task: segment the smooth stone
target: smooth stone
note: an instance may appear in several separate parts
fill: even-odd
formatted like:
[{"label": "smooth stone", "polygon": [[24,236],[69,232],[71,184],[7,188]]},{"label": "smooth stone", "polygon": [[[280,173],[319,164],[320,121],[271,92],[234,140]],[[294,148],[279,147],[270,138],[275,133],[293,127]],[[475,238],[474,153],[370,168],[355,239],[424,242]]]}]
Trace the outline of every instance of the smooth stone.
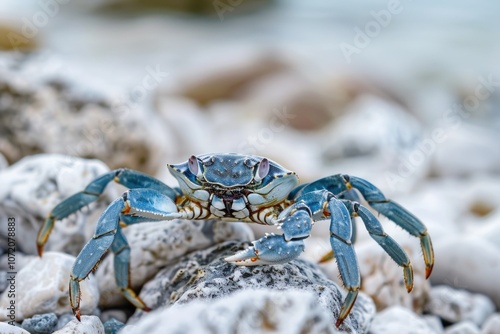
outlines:
[{"label": "smooth stone", "polygon": [[104,326],[105,334],[117,334],[125,325],[124,323],[113,318],[105,322],[104,321]]},{"label": "smooth stone", "polygon": [[[218,220],[199,221],[175,220],[133,225],[126,228],[124,232],[131,248],[131,275],[132,287],[138,290],[162,268],[192,251],[204,249],[226,240],[254,240],[253,234],[246,223],[222,222]],[[116,284],[114,272],[114,256],[111,252],[103,260],[94,274],[98,283],[101,296],[99,305],[106,308],[123,305],[128,305]]]},{"label": "smooth stone", "polygon": [[[77,192],[83,190],[88,183],[95,178],[110,170],[100,161],[53,154],[42,154],[27,157],[0,171],[0,221],[7,221],[7,217],[14,217],[16,226],[16,244],[17,250],[29,254],[36,254],[36,240],[39,228],[53,208],[62,201]],[[52,250],[59,251],[76,255],[92,235],[97,219],[108,203],[101,200],[89,206],[90,210],[83,210],[61,221],[57,221],[45,247],[46,251]],[[112,201],[111,191],[107,191],[103,197],[104,201]],[[0,236],[6,238],[7,229],[1,228]]]},{"label": "smooth stone", "polygon": [[481,334],[500,334],[500,313],[496,313],[492,314],[484,323],[481,330]]},{"label": "smooth stone", "polygon": [[432,328],[428,325],[426,321],[416,315],[416,314],[405,308],[400,306],[394,306],[384,310],[381,312],[376,314],[370,327],[369,334],[386,334],[390,333],[405,334],[426,334],[435,333]]},{"label": "smooth stone", "polygon": [[446,334],[480,334],[481,332],[477,325],[470,321],[463,321],[446,328],[445,333]]},{"label": "smooth stone", "polygon": [[104,327],[102,323],[97,316],[81,316],[81,322],[76,319],[74,319],[68,323],[61,329],[52,334],[105,334]]},{"label": "smooth stone", "polygon": [[[201,300],[212,300],[226,296],[241,290],[262,288],[283,291],[294,289],[299,289],[313,293],[316,297],[316,303],[333,315],[333,320],[338,316],[345,292],[325,276],[317,266],[303,260],[297,259],[281,265],[269,265],[249,267],[245,266],[239,266],[226,262],[224,258],[248,247],[248,243],[237,243],[233,241],[224,243],[199,251],[190,254],[182,258],[176,263],[168,266],[161,270],[152,280],[145,284],[140,293],[140,297],[150,308],[155,309],[165,306],[186,304]],[[375,312],[375,306],[369,297],[361,292],[351,312],[340,329],[350,332],[361,332],[366,331]],[[128,321],[130,325],[142,317],[144,312],[137,310],[133,317]]]},{"label": "smooth stone", "polygon": [[[34,259],[18,272],[16,276],[16,320],[20,321],[24,319],[33,317],[35,315],[53,312],[58,315],[71,312],[69,301],[69,293],[68,288],[70,273],[75,261],[74,257],[70,255],[54,252],[47,252],[40,258]],[[90,314],[94,312],[97,306],[99,299],[99,292],[97,283],[91,276],[80,283],[82,293],[81,308],[83,314]],[[0,321],[7,321],[7,308],[11,300],[8,296],[8,289],[0,297]]]},{"label": "smooth stone", "polygon": [[0,333],[5,334],[32,334],[27,331],[23,329],[20,327],[9,325],[9,324],[4,322],[0,322]]},{"label": "smooth stone", "polygon": [[126,322],[128,317],[125,311],[117,309],[110,309],[102,311],[99,317],[103,323],[105,323],[110,320],[116,320],[122,323]]},{"label": "smooth stone", "polygon": [[33,318],[24,319],[22,323],[22,327],[26,330],[33,334],[49,334],[53,332],[57,325],[58,319],[55,313],[49,313],[45,314],[39,314],[32,317]]},{"label": "smooth stone", "polygon": [[486,295],[495,303],[498,309],[500,306],[500,289],[498,289],[498,277],[500,277],[500,253],[497,247],[492,244],[487,240],[473,235],[455,235],[448,238],[443,238],[435,241],[434,245],[436,260],[433,272],[430,278],[433,285],[448,285],[452,287]]},{"label": "smooth stone", "polygon": [[480,294],[474,294],[464,290],[459,290],[445,285],[432,287],[429,296],[429,300],[425,308],[425,312],[436,315],[449,322],[454,323],[465,321],[470,321],[479,326],[483,324],[486,318],[495,312],[495,306],[491,300],[485,296]]},{"label": "smooth stone", "polygon": [[360,328],[342,326],[341,332],[335,327],[333,315],[318,302],[316,294],[309,291],[294,290],[280,291],[265,289],[248,289],[211,301],[194,301],[185,305],[159,309],[144,316],[140,321],[133,325],[125,327],[121,334],[134,333],[161,334],[166,333],[269,333],[359,333],[365,332]]}]

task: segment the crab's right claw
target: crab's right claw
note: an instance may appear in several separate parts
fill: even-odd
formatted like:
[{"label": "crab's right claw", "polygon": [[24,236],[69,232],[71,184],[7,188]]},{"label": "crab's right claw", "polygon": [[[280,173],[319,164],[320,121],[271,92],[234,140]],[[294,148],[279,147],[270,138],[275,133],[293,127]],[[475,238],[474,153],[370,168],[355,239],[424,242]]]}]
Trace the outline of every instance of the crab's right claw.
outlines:
[{"label": "crab's right claw", "polygon": [[299,256],[304,251],[304,244],[303,240],[295,240],[285,241],[283,235],[270,234],[265,236],[258,240],[253,242],[254,245],[232,256],[226,257],[225,261],[233,263],[242,266],[252,266],[264,264],[279,264],[286,263]]}]

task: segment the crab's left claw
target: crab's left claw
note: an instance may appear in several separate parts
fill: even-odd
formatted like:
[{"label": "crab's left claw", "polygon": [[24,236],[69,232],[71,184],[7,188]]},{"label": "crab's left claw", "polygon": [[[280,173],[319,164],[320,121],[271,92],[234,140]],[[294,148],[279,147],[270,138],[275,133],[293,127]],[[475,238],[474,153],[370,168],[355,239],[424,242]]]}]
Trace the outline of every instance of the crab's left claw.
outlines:
[{"label": "crab's left claw", "polygon": [[304,244],[303,240],[294,240],[286,241],[283,235],[269,234],[256,241],[254,241],[252,246],[232,256],[226,257],[224,261],[235,263],[233,264],[244,266],[252,266],[266,264],[279,264],[288,262],[297,257],[304,251]]}]

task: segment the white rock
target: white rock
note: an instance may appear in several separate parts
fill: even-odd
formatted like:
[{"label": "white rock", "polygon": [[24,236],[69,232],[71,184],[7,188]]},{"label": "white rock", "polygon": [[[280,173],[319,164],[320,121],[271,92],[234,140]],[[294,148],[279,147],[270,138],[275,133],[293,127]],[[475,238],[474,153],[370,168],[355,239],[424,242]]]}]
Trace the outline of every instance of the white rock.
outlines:
[{"label": "white rock", "polygon": [[498,277],[500,277],[500,253],[497,247],[493,245],[487,240],[476,236],[466,235],[457,235],[435,241],[434,245],[436,260],[433,272],[430,278],[433,285],[448,285],[457,288],[483,294],[487,296],[495,303],[497,307],[500,307],[500,289],[498,289]]},{"label": "white rock", "polygon": [[13,326],[3,322],[0,322],[0,333],[5,334],[30,334],[29,332],[19,327]]},{"label": "white rock", "polygon": [[464,290],[459,290],[446,286],[437,286],[432,288],[429,296],[429,300],[425,308],[426,312],[436,315],[449,322],[454,323],[465,321],[469,321],[479,326],[483,324],[486,318],[490,316],[495,310],[495,306],[490,299],[483,295],[470,293]]},{"label": "white rock", "polygon": [[[150,334],[179,333],[268,333],[337,333],[332,315],[317,302],[317,296],[310,292],[295,290],[282,291],[266,290],[245,290],[211,302],[204,302],[196,301],[184,306],[175,306],[167,309],[163,308],[145,315],[137,324],[127,327],[120,333],[146,333]],[[353,332],[354,328],[350,328],[347,332]]]},{"label": "white rock", "polygon": [[4,156],[0,153],[0,170],[5,168],[8,167],[8,163]]},{"label": "white rock", "polygon": [[[55,252],[46,252],[42,258],[37,258],[28,263],[24,268],[19,271],[15,278],[16,308],[16,320],[19,321],[37,314],[53,312],[59,315],[70,312],[68,284],[69,284],[70,272],[75,260],[74,256]],[[83,281],[80,284],[82,291],[81,309],[83,314],[90,314],[95,311],[99,298],[99,293],[96,281],[91,277]],[[9,292],[9,288],[3,292],[0,298],[0,321],[8,320],[7,308],[10,303]]]},{"label": "white rock", "polygon": [[500,334],[500,313],[495,313],[489,317],[483,324],[481,333],[484,334]]},{"label": "white rock", "polygon": [[427,324],[432,329],[434,333],[439,334],[444,333],[444,328],[441,320],[438,316],[432,315],[422,315],[420,318],[424,320]]},{"label": "white rock", "polygon": [[424,334],[435,333],[431,327],[426,322],[426,321],[420,318],[414,313],[407,309],[400,306],[395,306],[386,309],[381,312],[376,314],[370,328],[369,333],[374,334]]},{"label": "white rock", "polygon": [[446,329],[445,333],[448,334],[479,334],[481,333],[479,328],[473,323],[469,321],[464,321],[453,325],[447,328]]},{"label": "white rock", "polygon": [[104,327],[102,323],[97,316],[81,316],[81,322],[75,319],[71,321],[65,326],[61,329],[52,334],[104,334]]},{"label": "white rock", "polygon": [[[249,227],[244,223],[221,222],[216,220],[202,221],[175,220],[141,224],[129,226],[124,230],[131,249],[131,275],[133,288],[138,289],[163,267],[182,256],[193,251],[203,249],[226,240],[241,240],[248,241],[254,239],[253,234]],[[124,298],[116,285],[114,274],[113,256],[111,252],[102,262],[95,273],[101,294],[100,306],[105,307],[117,306],[124,302]]]},{"label": "white rock", "polygon": [[[0,172],[0,221],[7,221],[7,217],[14,217],[16,221],[16,238],[18,250],[31,254],[36,254],[36,236],[41,225],[51,210],[64,199],[84,189],[88,182],[110,170],[102,162],[60,155],[35,155],[23,159]],[[105,199],[111,200],[108,192],[102,200],[90,206],[91,210],[84,210],[61,221],[57,221],[45,249],[77,254],[92,235],[97,220],[107,203]],[[6,237],[7,230],[3,228],[0,231],[0,236]]]}]

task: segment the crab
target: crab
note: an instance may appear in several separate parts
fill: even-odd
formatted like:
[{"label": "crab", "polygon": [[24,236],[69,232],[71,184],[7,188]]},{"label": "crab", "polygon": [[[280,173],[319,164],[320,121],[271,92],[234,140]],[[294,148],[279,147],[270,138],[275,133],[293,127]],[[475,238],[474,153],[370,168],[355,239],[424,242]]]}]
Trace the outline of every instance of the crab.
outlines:
[{"label": "crab", "polygon": [[337,317],[336,326],[340,326],[349,314],[354,304],[360,288],[360,273],[353,245],[354,233],[353,217],[360,217],[370,235],[403,270],[405,286],[409,293],[413,287],[413,272],[409,257],[400,245],[384,231],[378,219],[369,209],[359,203],[360,194],[371,208],[388,218],[414,236],[419,237],[426,269],[426,279],[431,273],[434,262],[432,243],[426,228],[415,216],[398,204],[386,198],[378,188],[364,179],[343,174],[338,174],[300,185],[296,173],[286,169],[270,159],[257,156],[229,153],[192,156],[185,162],[167,167],[178,182],[178,187],[171,187],[152,177],[137,171],[126,169],[118,169],[107,173],[90,182],[84,190],[69,197],[54,208],[40,229],[37,239],[38,252],[40,256],[56,221],[64,218],[96,200],[112,180],[130,189],[111,203],[99,218],[93,238],[84,246],[77,258],[71,272],[69,287],[70,302],[74,315],[80,320],[80,301],[81,293],[79,283],[95,270],[100,260],[109,248],[114,254],[115,280],[125,298],[138,308],[145,310],[150,310],[130,286],[130,248],[122,230],[125,226],[148,221],[158,221],[178,219],[203,220],[215,218],[233,221],[242,221],[275,226],[282,230],[283,234],[269,234],[253,242],[252,246],[224,259],[239,266],[272,265],[286,263],[298,257],[304,251],[304,239],[309,237],[314,223],[321,220],[330,220],[330,242],[332,250],[324,259],[336,258],[337,264],[344,287],[348,291]]}]

